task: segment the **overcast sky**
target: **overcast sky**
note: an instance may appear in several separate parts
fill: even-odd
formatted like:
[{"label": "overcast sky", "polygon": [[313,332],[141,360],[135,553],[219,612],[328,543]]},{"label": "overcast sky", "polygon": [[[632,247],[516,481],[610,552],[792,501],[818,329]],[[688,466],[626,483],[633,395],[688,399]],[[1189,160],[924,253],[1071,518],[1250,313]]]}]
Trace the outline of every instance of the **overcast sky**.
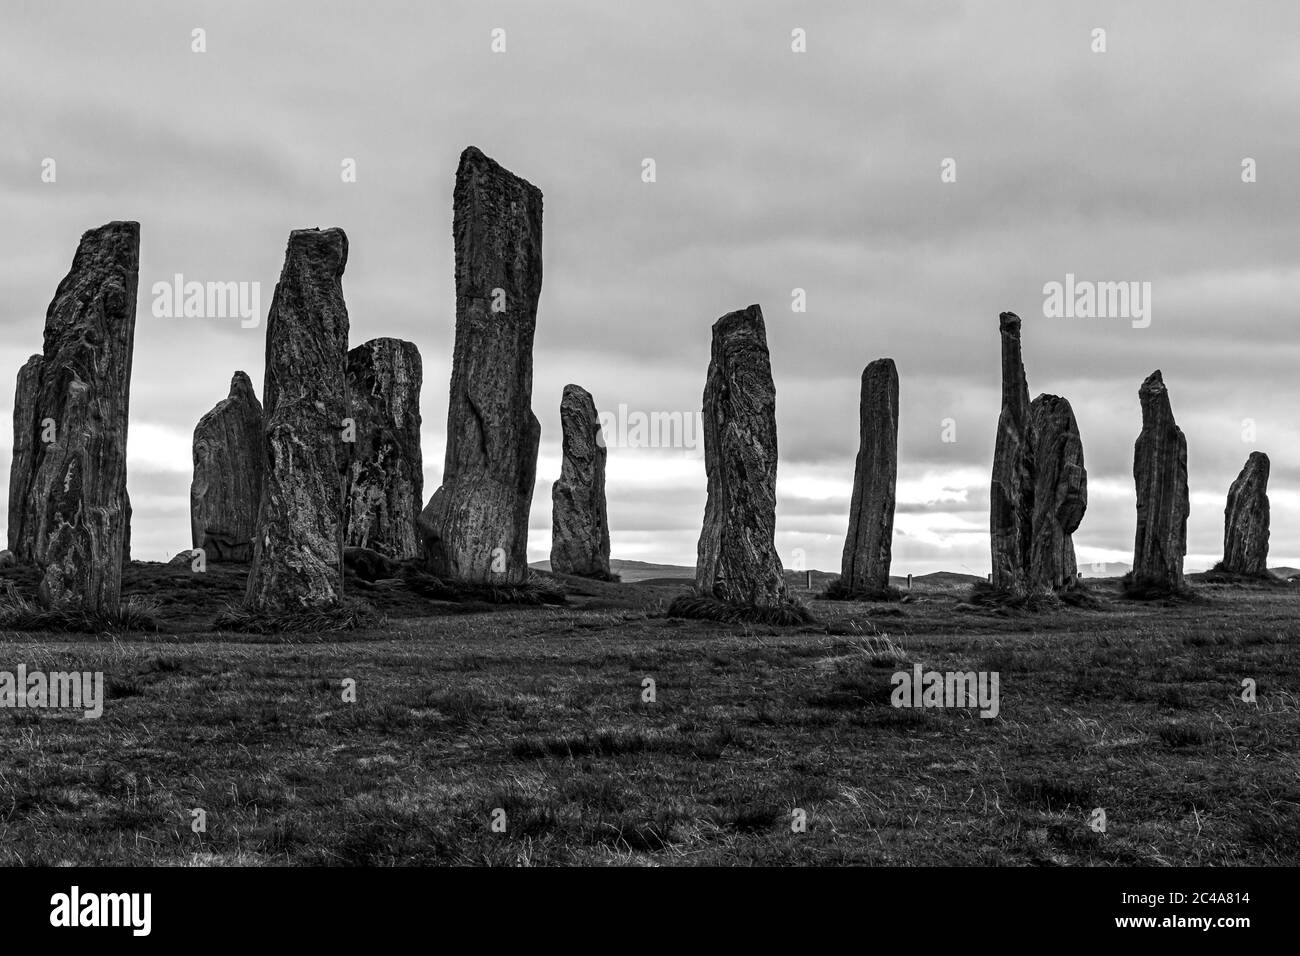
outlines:
[{"label": "overcast sky", "polygon": [[[1135,519],[1132,462],[1141,379],[1160,367],[1190,449],[1189,571],[1219,559],[1225,491],[1253,449],[1272,456],[1272,565],[1300,565],[1300,216],[1294,175],[1300,149],[1300,11],[1294,2],[656,3],[10,2],[0,31],[1,141],[0,397],[8,423],[17,368],[40,347],[45,311],[84,230],[113,219],[139,219],[143,236],[128,454],[135,558],[161,560],[187,547],[192,428],[244,368],[261,394],[265,317],[291,228],[341,226],[351,239],[345,286],[353,345],[380,335],[411,339],[422,352],[426,499],[441,477],[454,315],[451,191],[459,152],[471,143],[544,191],[545,274],[537,325],[533,403],[543,429],[529,551],[532,560],[549,556],[551,483],[559,475],[559,397],[566,382],[585,386],[604,412],[698,412],[708,363],[710,326],[723,313],[759,302],[766,316],[776,386],[780,449],[777,543],[786,566],[839,569],[856,450],[859,374],[874,357],[894,357],[900,374],[899,496],[894,571],[988,570],[988,487],[999,397],[998,312],[1020,313],[1030,394],[1060,393],[1074,404],[1089,470],[1089,509],[1075,540],[1081,563],[1131,560]],[[609,450],[608,493],[613,557],[692,564],[706,496],[702,458],[688,450],[613,447]],[[1151,282],[1151,321],[1044,317],[1044,285],[1069,273],[1086,280]],[[154,318],[151,286],[178,273],[193,281],[260,282],[261,320]],[[794,288],[806,290],[807,312],[791,311]],[[956,182],[940,181],[944,159],[956,160]],[[356,160],[356,183],[342,182],[342,161]],[[192,52],[194,28],[206,30],[206,53]],[[806,30],[806,53],[791,51],[794,29]],[[1257,183],[1241,181],[1246,157],[1256,161]],[[505,30],[505,53],[492,52],[493,29]],[[45,159],[55,159],[56,182],[41,182]],[[643,159],[654,158],[656,182],[643,182]],[[1105,28],[1105,53],[1094,52],[1094,28]]]}]

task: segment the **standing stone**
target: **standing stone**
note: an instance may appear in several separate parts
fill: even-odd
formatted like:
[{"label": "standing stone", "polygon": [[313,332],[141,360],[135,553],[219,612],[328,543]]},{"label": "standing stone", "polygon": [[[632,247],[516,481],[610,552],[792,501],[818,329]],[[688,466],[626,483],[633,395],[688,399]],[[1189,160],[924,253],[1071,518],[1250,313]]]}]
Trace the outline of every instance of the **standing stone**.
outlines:
[{"label": "standing stone", "polygon": [[851,593],[878,594],[887,591],[889,584],[897,470],[898,376],[893,359],[882,358],[871,362],[862,373],[860,400],[860,446],[856,461],[848,534],[843,552],[840,585]]},{"label": "standing stone", "polygon": [[1139,391],[1142,413],[1142,429],[1136,443],[1133,469],[1137,496],[1137,522],[1134,559],[1130,582],[1130,590],[1161,593],[1181,591],[1184,586],[1183,565],[1186,548],[1186,523],[1190,511],[1187,475],[1187,452],[1184,434],[1175,422],[1161,371],[1157,370],[1144,381]]},{"label": "standing stone", "polygon": [[788,602],[782,566],[774,546],[777,455],[775,393],[763,317],[758,304],[747,309],[726,314],[713,325],[711,358],[703,400],[705,463],[708,489],[704,523],[697,550],[696,588],[700,594],[736,604],[770,608]]},{"label": "standing stone", "polygon": [[38,354],[30,357],[18,373],[15,394],[13,418],[13,455],[10,472],[8,514],[8,546],[18,563],[30,563],[33,559],[34,518],[27,495],[40,443],[41,425],[37,410],[37,396],[44,356]]},{"label": "standing stone", "polygon": [[1002,402],[995,447],[990,498],[990,526],[992,569],[991,582],[996,590],[1015,595],[1026,595],[1030,586],[1033,504],[1035,486],[1032,427],[1027,383],[1021,354],[1020,335],[1021,319],[1013,313],[1003,312],[1000,317],[1002,372]]},{"label": "standing stone", "polygon": [[419,554],[417,519],[423,497],[420,398],[422,383],[422,360],[415,344],[395,338],[376,338],[350,350],[347,356],[347,377],[356,439],[346,449],[350,457],[345,541],[348,546],[366,548],[395,559],[413,558]]},{"label": "standing stone", "polygon": [[116,614],[119,610],[124,543],[127,532],[126,453],[139,261],[139,223],[116,221],[83,234],[69,274],[61,282],[48,309],[32,430],[35,461],[26,491],[19,497],[29,508],[20,537],[31,543],[32,558],[44,570],[38,596],[45,605],[78,606],[91,613]]},{"label": "standing stone", "polygon": [[535,186],[509,172],[472,146],[461,154],[454,192],[454,227],[456,303],[455,341],[448,413],[447,443],[443,480],[420,516],[421,535],[430,571],[437,576],[470,583],[522,584],[527,578],[527,533],[541,427],[531,409],[533,339],[542,280],[542,194]]},{"label": "standing stone", "polygon": [[131,538],[133,510],[129,493],[124,487],[123,492],[124,526],[123,537],[123,564],[131,562]]},{"label": "standing stone", "polygon": [[1035,590],[1059,590],[1075,584],[1078,574],[1072,535],[1079,527],[1087,507],[1087,477],[1081,441],[1072,408],[1068,400],[1055,395],[1041,394],[1031,404],[1031,416],[1035,472],[1034,509],[1032,522],[1031,583]]},{"label": "standing stone", "polygon": [[1230,487],[1225,513],[1224,556],[1221,569],[1236,574],[1255,576],[1269,576],[1267,565],[1269,542],[1270,507],[1267,491],[1271,460],[1263,452],[1252,452],[1239,475]]},{"label": "standing stone", "polygon": [[244,603],[253,610],[292,610],[330,606],[340,601],[342,577],[342,506],[345,457],[341,432],[349,412],[345,369],[349,321],[341,284],[348,254],[348,240],[341,228],[296,230],[290,234],[283,268],[269,311],[266,336],[263,443],[263,486],[253,540],[253,561]]},{"label": "standing stone", "polygon": [[190,493],[191,530],[192,547],[204,549],[206,561],[214,562],[246,562],[252,559],[252,543],[263,482],[263,413],[249,377],[244,371],[236,371],[232,378],[228,396],[201,417],[194,430],[192,447],[193,475]]},{"label": "standing stone", "polygon": [[609,562],[610,545],[605,492],[605,473],[607,450],[603,444],[597,412],[592,396],[578,385],[565,385],[560,408],[563,452],[561,475],[552,487],[552,506],[553,528],[550,562],[552,571],[607,580],[611,578]]}]

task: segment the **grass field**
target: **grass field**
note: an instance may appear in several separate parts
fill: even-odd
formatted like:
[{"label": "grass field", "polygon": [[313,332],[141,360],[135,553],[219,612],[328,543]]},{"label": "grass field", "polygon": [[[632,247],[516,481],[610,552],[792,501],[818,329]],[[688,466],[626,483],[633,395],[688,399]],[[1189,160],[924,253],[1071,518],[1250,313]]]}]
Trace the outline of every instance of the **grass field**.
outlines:
[{"label": "grass field", "polygon": [[[0,669],[103,670],[109,697],[99,720],[57,711],[0,710],[0,864],[973,864],[1275,864],[1300,862],[1300,590],[1200,587],[1201,602],[1169,607],[1120,602],[1111,583],[1095,583],[1101,607],[1031,615],[1001,614],[962,606],[962,589],[918,588],[905,603],[810,602],[822,625],[788,629],[718,625],[667,619],[663,609],[684,583],[576,584],[567,606],[500,609],[444,605],[384,594],[384,627],[293,642],[210,632],[204,622],[240,593],[242,572],[214,567],[204,577],[160,566],[132,565],[125,590],[154,597],[168,633],[79,638],[15,633],[0,634]],[[986,670],[1000,673],[1000,716],[986,720],[970,709],[901,709],[890,706],[890,675],[916,663],[933,670]],[[1247,677],[1258,684],[1255,704],[1239,696]],[[1088,826],[1095,807],[1106,812],[1105,833]],[[356,680],[357,702],[343,702],[343,680]],[[191,830],[196,807],[206,813],[206,832]],[[655,702],[643,701],[643,679],[655,681]],[[792,829],[796,809],[806,816],[806,832]],[[497,810],[504,810],[504,833],[492,829]]]}]

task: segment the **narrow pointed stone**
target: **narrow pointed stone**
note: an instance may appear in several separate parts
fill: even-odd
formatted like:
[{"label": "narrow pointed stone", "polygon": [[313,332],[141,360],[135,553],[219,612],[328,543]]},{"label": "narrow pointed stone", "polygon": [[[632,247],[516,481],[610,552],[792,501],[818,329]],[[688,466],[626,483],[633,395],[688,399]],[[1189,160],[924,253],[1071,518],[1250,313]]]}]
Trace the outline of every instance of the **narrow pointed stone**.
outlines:
[{"label": "narrow pointed stone", "polygon": [[348,240],[341,228],[296,230],[290,234],[285,260],[267,319],[263,435],[263,486],[253,540],[253,557],[244,604],[252,610],[289,610],[329,607],[341,598],[344,463],[342,432],[349,410],[345,370],[349,321],[341,283],[348,256]]},{"label": "narrow pointed stone", "polygon": [[1252,452],[1239,475],[1230,487],[1225,510],[1225,524],[1223,570],[1242,575],[1265,576],[1269,574],[1267,564],[1269,545],[1270,506],[1267,491],[1270,469],[1270,459],[1263,452]]},{"label": "narrow pointed stone", "polygon": [[17,563],[30,563],[33,559],[33,539],[35,521],[30,502],[27,497],[36,462],[42,428],[37,412],[37,399],[44,356],[38,354],[30,357],[20,370],[17,377],[13,416],[14,439],[10,475],[8,513],[8,543]]},{"label": "narrow pointed stone", "polygon": [[417,347],[411,342],[393,338],[376,338],[352,349],[347,356],[347,374],[355,437],[349,451],[346,546],[369,549],[393,559],[414,558],[419,552],[417,521],[423,496],[420,399],[422,383],[422,361]]},{"label": "narrow pointed stone", "polygon": [[448,411],[447,445],[442,482],[420,516],[420,531],[430,571],[439,577],[471,583],[522,584],[527,580],[527,534],[541,427],[531,409],[534,331],[542,280],[542,193],[471,146],[462,153],[453,196],[456,297],[455,342]]},{"label": "narrow pointed stone", "polygon": [[206,562],[246,562],[252,559],[252,542],[263,483],[263,412],[248,374],[237,370],[232,378],[228,395],[201,418],[194,429],[192,450],[193,474],[190,495],[192,546],[204,549]]},{"label": "narrow pointed stone", "polygon": [[848,532],[843,552],[840,585],[851,593],[882,593],[889,588],[897,473],[898,375],[893,359],[883,358],[872,362],[864,369],[861,380],[860,409],[860,445],[856,461]]},{"label": "narrow pointed stone", "polygon": [[1030,586],[1034,476],[1032,423],[1026,378],[1021,353],[1020,335],[1021,319],[1013,313],[1003,312],[1000,316],[1002,375],[1002,403],[995,446],[990,498],[990,526],[992,569],[991,581],[995,589],[1014,595],[1026,595]]},{"label": "narrow pointed stone", "polygon": [[553,572],[603,579],[610,579],[609,553],[610,545],[605,493],[605,473],[607,450],[602,440],[598,415],[592,396],[578,385],[565,385],[560,408],[563,452],[561,474],[552,489],[552,510],[553,526],[550,564]]},{"label": "narrow pointed stone", "polygon": [[712,352],[703,402],[705,462],[708,494],[702,532],[697,549],[696,589],[703,595],[736,604],[770,608],[788,601],[781,563],[774,546],[777,458],[775,391],[763,317],[758,305],[720,317],[712,328]]},{"label": "narrow pointed stone", "polygon": [[1059,590],[1075,583],[1077,576],[1077,564],[1071,536],[1079,527],[1087,508],[1087,475],[1079,432],[1070,402],[1058,396],[1041,394],[1031,404],[1032,433],[1034,444],[1035,483],[1031,561],[1031,583],[1036,590]]},{"label": "narrow pointed stone", "polygon": [[127,531],[126,453],[139,261],[139,223],[113,222],[83,234],[68,275],[61,281],[47,312],[43,356],[36,389],[33,436],[34,463],[26,491],[20,498],[29,510],[20,537],[31,542],[32,559],[43,571],[38,597],[45,605],[78,606],[91,613],[115,614],[119,610],[123,554]]},{"label": "narrow pointed stone", "polygon": [[1177,592],[1184,588],[1183,566],[1186,549],[1186,523],[1190,511],[1187,474],[1187,448],[1184,434],[1175,422],[1166,387],[1158,369],[1144,381],[1139,391],[1142,413],[1142,429],[1136,442],[1133,468],[1137,501],[1137,521],[1134,558],[1130,581],[1132,589],[1153,592]]}]

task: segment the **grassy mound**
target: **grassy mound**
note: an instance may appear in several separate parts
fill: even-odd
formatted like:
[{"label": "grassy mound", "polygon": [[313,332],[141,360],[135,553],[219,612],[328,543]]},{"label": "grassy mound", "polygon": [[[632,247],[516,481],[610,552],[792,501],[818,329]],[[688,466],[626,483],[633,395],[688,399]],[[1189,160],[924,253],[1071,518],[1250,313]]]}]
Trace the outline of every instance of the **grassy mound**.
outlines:
[{"label": "grassy mound", "polygon": [[730,624],[743,623],[756,623],[780,626],[792,626],[818,623],[812,614],[799,602],[792,599],[775,606],[759,606],[738,604],[703,595],[693,593],[679,596],[672,601],[667,610],[668,617],[707,620]]},{"label": "grassy mound", "polygon": [[1120,593],[1124,599],[1138,601],[1162,601],[1174,603],[1198,601],[1198,598],[1190,587],[1174,588],[1162,583],[1153,581],[1148,578],[1137,578],[1131,570],[1121,580]]},{"label": "grassy mound", "polygon": [[986,580],[972,583],[966,604],[979,609],[1036,612],[1055,610],[1061,608],[1062,598],[1051,592],[1033,592],[1023,595],[1015,594],[997,588]]},{"label": "grassy mound", "polygon": [[383,623],[384,619],[370,605],[357,601],[345,601],[340,604],[318,608],[306,608],[289,611],[259,611],[237,606],[229,606],[217,616],[214,625],[216,629],[255,634],[336,632],[372,627]]},{"label": "grassy mound", "polygon": [[566,603],[566,594],[561,586],[532,572],[524,584],[505,585],[458,582],[442,579],[416,567],[407,566],[402,569],[402,581],[414,592],[429,599],[462,603],[476,602],[503,605],[558,605]]},{"label": "grassy mound", "polygon": [[834,578],[819,597],[828,600],[870,602],[890,602],[901,601],[905,595],[896,587],[890,585],[882,589],[856,589],[844,584],[842,578]]},{"label": "grassy mound", "polygon": [[1268,571],[1261,574],[1245,574],[1227,570],[1221,560],[1198,579],[1208,583],[1242,586],[1273,587],[1287,588],[1291,586],[1289,582]]},{"label": "grassy mound", "polygon": [[116,612],[105,613],[89,611],[78,605],[42,606],[23,597],[11,587],[0,602],[0,629],[22,631],[91,633],[113,633],[127,631],[159,631],[159,626],[155,614],[158,606],[156,602],[137,597],[130,597],[121,603]]}]

